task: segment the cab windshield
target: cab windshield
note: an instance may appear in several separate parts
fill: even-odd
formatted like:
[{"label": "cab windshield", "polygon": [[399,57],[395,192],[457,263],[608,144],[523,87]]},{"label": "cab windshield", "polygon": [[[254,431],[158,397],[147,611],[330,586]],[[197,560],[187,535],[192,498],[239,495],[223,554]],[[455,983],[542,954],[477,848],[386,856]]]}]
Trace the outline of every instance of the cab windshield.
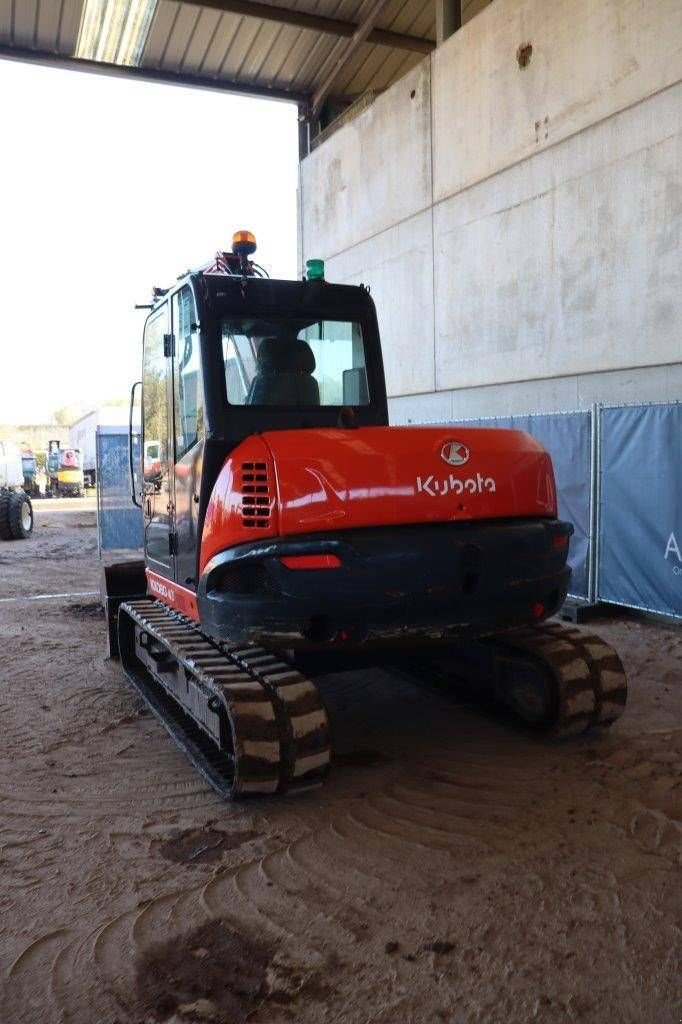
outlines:
[{"label": "cab windshield", "polygon": [[295,407],[344,406],[362,406],[370,404],[361,324],[355,322],[324,320],[233,318],[222,319],[222,348],[228,403],[236,405]]}]

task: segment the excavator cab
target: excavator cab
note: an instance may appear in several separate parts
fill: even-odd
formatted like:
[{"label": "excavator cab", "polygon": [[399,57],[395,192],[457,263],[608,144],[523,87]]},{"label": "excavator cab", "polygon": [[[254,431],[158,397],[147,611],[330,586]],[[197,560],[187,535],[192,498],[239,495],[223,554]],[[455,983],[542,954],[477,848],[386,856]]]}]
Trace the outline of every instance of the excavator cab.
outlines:
[{"label": "excavator cab", "polygon": [[198,584],[200,539],[209,501],[224,461],[244,439],[270,431],[386,425],[388,419],[382,359],[374,304],[365,288],[327,283],[321,275],[300,281],[270,280],[249,261],[244,265],[235,253],[220,253],[212,264],[181,279],[155,303],[144,327],[142,394],[143,507],[146,562],[149,569],[163,578],[194,589]]}]

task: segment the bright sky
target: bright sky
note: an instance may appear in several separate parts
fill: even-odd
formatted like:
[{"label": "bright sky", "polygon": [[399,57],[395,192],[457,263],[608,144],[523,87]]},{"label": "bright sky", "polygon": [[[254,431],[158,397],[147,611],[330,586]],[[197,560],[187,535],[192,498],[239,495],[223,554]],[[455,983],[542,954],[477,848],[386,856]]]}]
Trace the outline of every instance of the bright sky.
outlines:
[{"label": "bright sky", "polygon": [[148,302],[152,285],[168,286],[186,269],[209,261],[218,248],[229,248],[233,230],[245,227],[255,232],[260,247],[255,257],[274,277],[296,276],[297,129],[295,105],[66,71],[0,60],[0,107],[2,114],[0,277],[3,300],[0,375],[0,423],[46,422],[57,408],[74,403],[91,408],[104,401],[127,397],[132,382],[140,377],[141,335],[145,313],[133,309],[136,302]]}]

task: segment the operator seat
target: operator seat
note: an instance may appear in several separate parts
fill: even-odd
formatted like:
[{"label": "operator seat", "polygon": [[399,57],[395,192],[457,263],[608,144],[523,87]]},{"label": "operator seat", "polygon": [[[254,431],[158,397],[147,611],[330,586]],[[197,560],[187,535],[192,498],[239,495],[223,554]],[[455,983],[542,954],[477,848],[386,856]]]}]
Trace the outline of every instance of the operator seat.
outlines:
[{"label": "operator seat", "polygon": [[294,336],[281,338],[273,337],[264,338],[258,349],[255,374],[246,399],[246,404],[290,407],[305,406],[320,406],[319,384],[312,375],[316,365],[314,355],[308,343]]}]

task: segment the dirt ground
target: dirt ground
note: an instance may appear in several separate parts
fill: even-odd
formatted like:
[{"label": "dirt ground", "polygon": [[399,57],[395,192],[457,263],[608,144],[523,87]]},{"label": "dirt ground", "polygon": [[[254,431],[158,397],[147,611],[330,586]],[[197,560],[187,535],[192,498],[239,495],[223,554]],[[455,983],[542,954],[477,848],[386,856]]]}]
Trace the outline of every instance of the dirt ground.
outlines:
[{"label": "dirt ground", "polygon": [[[145,1022],[334,1022],[376,1024],[562,1021],[672,1024],[682,1018],[680,963],[682,916],[682,632],[632,619],[604,619],[590,627],[619,648],[629,673],[631,696],[625,715],[609,734],[552,746],[514,733],[445,698],[377,672],[325,681],[337,758],[327,788],[298,797],[225,806],[208,789],[103,654],[104,628],[95,603],[99,572],[94,514],[85,503],[39,503],[33,540],[0,544],[0,1021],[4,1024],[138,1024]],[[77,594],[28,602],[28,595]]]}]

